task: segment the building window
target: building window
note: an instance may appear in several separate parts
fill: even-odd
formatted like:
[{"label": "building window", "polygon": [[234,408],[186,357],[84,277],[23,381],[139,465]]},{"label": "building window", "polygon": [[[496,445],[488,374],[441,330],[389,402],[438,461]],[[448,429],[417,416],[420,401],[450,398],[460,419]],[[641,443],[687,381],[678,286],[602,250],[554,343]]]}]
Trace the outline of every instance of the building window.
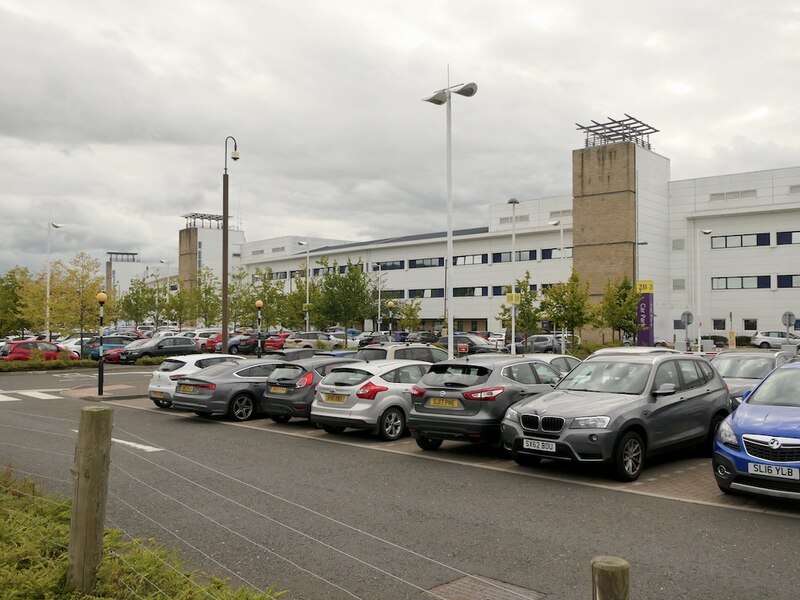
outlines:
[{"label": "building window", "polygon": [[[537,252],[536,250],[524,250],[522,251],[516,251],[516,261],[529,261],[536,260]],[[511,262],[511,251],[508,252],[492,253],[492,263],[496,263]]]},{"label": "building window", "polygon": [[770,240],[770,233],[757,233],[755,234],[747,234],[723,236],[713,236],[711,239],[711,249],[747,247],[764,246],[769,246]]},{"label": "building window", "polygon": [[506,289],[509,288],[510,290],[510,286],[493,286],[492,289],[492,296],[505,296],[506,292]]},{"label": "building window", "polygon": [[723,317],[723,319],[719,319],[715,318],[716,319],[712,319],[712,325],[714,330],[719,330],[721,331],[726,329],[726,321]]},{"label": "building window", "polygon": [[198,241],[198,244],[197,245],[198,249],[202,248],[202,241]]},{"label": "building window", "polygon": [[756,331],[758,328],[757,323],[757,319],[743,319],[743,326],[744,330],[751,331]]},{"label": "building window", "polygon": [[675,251],[681,251],[685,249],[685,239],[683,238],[677,238],[672,240],[672,250]]},{"label": "building window", "polygon": [[777,232],[777,237],[776,241],[777,245],[800,244],[800,231],[785,231],[783,232]]},{"label": "building window", "polygon": [[463,287],[453,288],[453,297],[469,297],[488,296],[488,289],[487,285],[482,287]]},{"label": "building window", "polygon": [[682,330],[686,328],[685,325],[682,320],[678,319],[673,321],[673,329],[678,330]]},{"label": "building window", "polygon": [[769,289],[771,284],[771,277],[768,275],[760,276],[721,277],[717,278],[712,278],[712,290],[725,290],[748,289]]},{"label": "building window", "polygon": [[686,289],[685,284],[685,279],[680,278],[678,279],[673,279],[672,282],[672,290],[675,291],[682,291]]},{"label": "building window", "polygon": [[436,288],[432,289],[409,289],[409,298],[444,298],[444,288]]},{"label": "building window", "polygon": [[476,255],[471,255],[453,256],[453,265],[467,265],[484,264],[488,264],[488,254],[474,254]]},{"label": "building window", "polygon": [[710,194],[710,201],[732,200],[746,198],[753,198],[757,197],[757,190],[753,189],[748,190],[732,191],[729,192],[715,193]]},{"label": "building window", "polygon": [[271,275],[271,279],[274,280],[286,280],[288,275],[287,272],[283,271],[281,272],[273,272]]},{"label": "building window", "polygon": [[264,250],[262,249],[258,250],[255,250],[251,252],[251,256],[255,256],[262,255],[264,254]]},{"label": "building window", "polygon": [[444,266],[445,261],[444,257],[439,257],[435,258],[413,259],[409,259],[409,268],[419,268],[436,267],[440,267]]},{"label": "building window", "polygon": [[800,275],[777,275],[777,288],[800,288]]},{"label": "building window", "polygon": [[[542,249],[542,260],[559,259],[561,256],[560,248],[550,248],[546,249]],[[572,247],[564,247],[564,258],[572,258]]]},{"label": "building window", "polygon": [[286,249],[285,246],[280,246],[282,247],[276,247],[271,249],[272,254],[273,253],[276,253],[285,252]]},{"label": "building window", "polygon": [[292,270],[294,271],[290,271],[289,276],[293,279],[297,277],[305,277],[305,270]]},{"label": "building window", "polygon": [[[405,260],[400,260],[398,261],[376,261],[377,264],[380,265],[380,271],[401,270],[405,268]],[[373,268],[374,271],[378,269]]]},{"label": "building window", "polygon": [[382,290],[381,292],[382,298],[387,300],[390,299],[405,299],[405,290]]}]

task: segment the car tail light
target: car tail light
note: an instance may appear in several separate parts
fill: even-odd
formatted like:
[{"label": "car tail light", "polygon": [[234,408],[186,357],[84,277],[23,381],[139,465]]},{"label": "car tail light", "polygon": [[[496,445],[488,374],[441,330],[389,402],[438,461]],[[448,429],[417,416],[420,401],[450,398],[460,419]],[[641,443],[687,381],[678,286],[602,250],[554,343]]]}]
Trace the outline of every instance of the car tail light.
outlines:
[{"label": "car tail light", "polygon": [[496,387],[494,388],[487,388],[475,391],[461,393],[466,400],[484,401],[492,401],[505,391],[505,387]]},{"label": "car tail light", "polygon": [[413,385],[411,390],[411,394],[412,398],[422,398],[425,392],[423,389],[415,385]]},{"label": "car tail light", "polygon": [[212,391],[216,390],[216,384],[212,383],[200,383],[196,384],[192,384],[198,389],[206,389]]},{"label": "car tail light", "polygon": [[313,372],[309,372],[302,376],[296,383],[296,388],[302,388],[307,386],[311,384],[313,380]]},{"label": "car tail light", "polygon": [[381,386],[377,385],[371,382],[368,382],[363,386],[356,392],[356,396],[362,399],[374,400],[377,394],[384,391],[388,391],[389,387]]},{"label": "car tail light", "polygon": [[170,375],[169,378],[171,380],[176,381],[182,378],[184,376],[182,375]]}]

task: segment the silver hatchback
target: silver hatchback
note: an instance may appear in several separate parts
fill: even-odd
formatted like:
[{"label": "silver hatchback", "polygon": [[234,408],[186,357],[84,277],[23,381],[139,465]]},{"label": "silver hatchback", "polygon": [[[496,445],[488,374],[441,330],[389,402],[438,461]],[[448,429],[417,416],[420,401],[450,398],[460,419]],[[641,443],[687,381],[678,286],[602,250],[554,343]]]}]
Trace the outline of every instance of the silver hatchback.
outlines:
[{"label": "silver hatchback", "polygon": [[406,432],[406,418],[411,408],[411,389],[427,371],[431,363],[409,360],[379,360],[334,368],[319,384],[311,409],[310,421],[318,424],[329,433],[338,433],[347,428],[366,429],[378,434],[383,440],[392,441],[401,437]]}]

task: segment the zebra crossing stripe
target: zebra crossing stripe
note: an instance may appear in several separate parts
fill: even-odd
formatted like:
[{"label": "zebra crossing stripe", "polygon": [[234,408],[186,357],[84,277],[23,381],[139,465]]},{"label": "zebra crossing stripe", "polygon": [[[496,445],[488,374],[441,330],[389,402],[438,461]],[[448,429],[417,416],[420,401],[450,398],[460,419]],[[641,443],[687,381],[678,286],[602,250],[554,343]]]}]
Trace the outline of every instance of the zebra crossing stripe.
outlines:
[{"label": "zebra crossing stripe", "polygon": [[59,399],[59,396],[44,393],[35,391],[17,391],[19,392],[14,392],[29,397],[36,399]]},{"label": "zebra crossing stripe", "polygon": [[0,394],[0,402],[11,402],[20,401],[20,399]]}]

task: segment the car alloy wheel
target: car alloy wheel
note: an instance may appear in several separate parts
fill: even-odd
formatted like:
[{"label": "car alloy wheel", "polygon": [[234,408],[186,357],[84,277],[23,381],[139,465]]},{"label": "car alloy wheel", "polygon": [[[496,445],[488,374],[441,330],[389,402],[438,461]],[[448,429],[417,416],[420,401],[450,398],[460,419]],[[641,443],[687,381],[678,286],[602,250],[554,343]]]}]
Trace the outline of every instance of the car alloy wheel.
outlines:
[{"label": "car alloy wheel", "polygon": [[254,404],[252,398],[245,394],[239,394],[232,399],[229,408],[229,416],[236,421],[245,421],[251,419],[254,413]]},{"label": "car alloy wheel", "polygon": [[405,428],[405,421],[403,412],[399,408],[393,407],[389,407],[382,415],[379,422],[379,434],[382,439],[388,441],[395,441],[403,435]]},{"label": "car alloy wheel", "polygon": [[169,408],[172,406],[172,402],[169,400],[153,398],[152,400],[156,407],[164,409]]},{"label": "car alloy wheel", "polygon": [[612,468],[615,478],[621,481],[633,481],[638,478],[643,468],[645,453],[644,444],[640,435],[634,431],[628,431],[622,435],[619,441],[612,460]]}]

